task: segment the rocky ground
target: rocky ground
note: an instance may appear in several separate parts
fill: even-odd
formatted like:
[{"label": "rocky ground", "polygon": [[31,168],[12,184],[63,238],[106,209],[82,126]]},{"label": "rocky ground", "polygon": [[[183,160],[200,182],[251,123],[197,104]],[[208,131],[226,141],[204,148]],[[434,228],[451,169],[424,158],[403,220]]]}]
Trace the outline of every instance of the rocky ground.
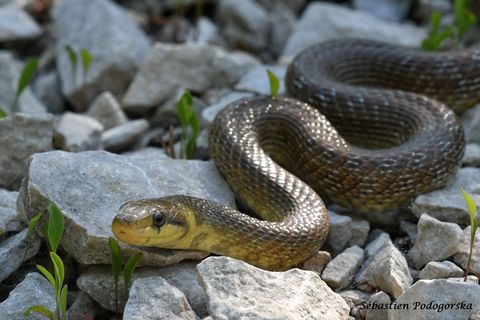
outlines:
[{"label": "rocky ground", "polygon": [[[0,0],[0,104],[9,115],[0,122],[0,319],[24,319],[23,313],[30,305],[41,304],[53,310],[55,302],[51,285],[35,268],[35,264],[48,265],[46,244],[37,236],[27,240],[27,222],[39,211],[54,202],[65,214],[65,231],[59,252],[65,263],[69,288],[68,319],[118,319],[123,316],[115,312],[114,287],[108,245],[111,221],[119,206],[126,200],[175,194],[187,194],[235,206],[235,197],[209,157],[205,130],[218,112],[230,102],[245,96],[270,94],[266,70],[270,69],[282,80],[289,61],[310,44],[336,38],[359,37],[416,47],[427,34],[428,17],[435,9],[451,18],[452,4],[446,0],[355,0],[348,2],[293,0],[141,1],[79,0]],[[461,186],[480,203],[480,105],[463,115],[468,145],[462,168],[447,187],[415,198],[411,206],[400,211],[378,215],[359,215],[332,205],[330,211],[331,228],[325,248],[300,268],[281,273],[264,271],[228,257],[208,257],[202,252],[163,250],[145,252],[140,267],[136,270],[128,298],[122,291],[118,299],[125,319],[480,319],[480,233],[476,236],[469,282],[462,282],[469,250],[470,230],[466,204],[460,191]],[[201,117],[202,132],[198,140],[196,160],[171,159],[162,148],[171,135],[178,151],[179,130],[176,103],[186,88],[194,94],[194,109]],[[22,65],[30,57],[39,57],[39,68],[30,85],[17,100],[19,113],[11,114]],[[89,71],[73,66],[65,49],[67,45],[78,51],[86,48],[94,58]],[[465,304],[457,308],[444,305],[457,302]],[[126,253],[139,249],[122,245]],[[477,33],[471,33],[469,41],[475,41]],[[286,94],[282,81],[279,94]]]}]

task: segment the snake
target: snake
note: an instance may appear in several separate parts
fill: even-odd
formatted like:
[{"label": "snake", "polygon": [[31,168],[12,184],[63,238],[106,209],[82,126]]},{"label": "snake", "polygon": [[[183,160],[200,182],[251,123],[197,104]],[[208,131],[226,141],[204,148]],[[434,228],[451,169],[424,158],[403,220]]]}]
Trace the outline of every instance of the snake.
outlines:
[{"label": "snake", "polygon": [[459,168],[465,148],[465,138],[462,126],[457,116],[480,100],[480,50],[468,49],[451,52],[428,52],[369,40],[347,39],[329,41],[311,46],[296,56],[287,68],[285,80],[288,96],[258,96],[241,99],[231,103],[218,113],[209,128],[209,148],[211,156],[220,172],[243,204],[254,213],[247,214],[218,203],[186,195],[172,195],[154,199],[131,200],[123,204],[112,222],[112,231],[119,240],[138,246],[199,250],[235,258],[267,270],[285,270],[298,266],[318,252],[327,238],[329,230],[329,216],[325,201],[356,211],[368,213],[392,211],[411,202],[416,196],[445,186]]}]

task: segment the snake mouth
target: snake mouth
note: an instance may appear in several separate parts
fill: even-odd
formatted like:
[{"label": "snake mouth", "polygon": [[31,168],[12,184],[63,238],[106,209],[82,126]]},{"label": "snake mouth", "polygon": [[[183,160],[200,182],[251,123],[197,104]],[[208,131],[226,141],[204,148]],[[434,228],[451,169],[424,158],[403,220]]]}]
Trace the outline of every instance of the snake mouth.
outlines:
[{"label": "snake mouth", "polygon": [[113,221],[111,226],[112,232],[117,239],[123,242],[128,243],[134,245],[144,245],[149,242],[149,237],[143,236],[141,235],[143,228],[135,228],[135,226],[131,224],[127,223],[121,219],[115,218]]}]

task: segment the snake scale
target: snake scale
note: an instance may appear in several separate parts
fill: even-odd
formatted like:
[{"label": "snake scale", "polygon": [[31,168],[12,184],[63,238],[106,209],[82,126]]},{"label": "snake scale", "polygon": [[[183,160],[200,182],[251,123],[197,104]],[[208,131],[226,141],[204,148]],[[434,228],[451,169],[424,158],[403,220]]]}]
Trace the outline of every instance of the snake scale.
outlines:
[{"label": "snake scale", "polygon": [[261,220],[224,206],[206,200],[180,195],[126,202],[120,209],[112,224],[112,230],[119,240],[136,245],[180,249],[196,249],[234,257],[269,270],[284,270],[303,262],[318,251],[327,237],[329,225],[327,211],[321,197],[357,211],[378,212],[394,209],[418,195],[444,186],[457,170],[464,152],[465,142],[463,130],[453,110],[460,112],[480,100],[480,51],[474,49],[454,52],[431,53],[365,40],[337,40],[315,45],[301,52],[289,66],[286,78],[287,91],[295,98],[275,97],[254,97],[233,102],[217,115],[210,127],[209,142],[211,155],[220,171],[242,202],[259,215]]}]

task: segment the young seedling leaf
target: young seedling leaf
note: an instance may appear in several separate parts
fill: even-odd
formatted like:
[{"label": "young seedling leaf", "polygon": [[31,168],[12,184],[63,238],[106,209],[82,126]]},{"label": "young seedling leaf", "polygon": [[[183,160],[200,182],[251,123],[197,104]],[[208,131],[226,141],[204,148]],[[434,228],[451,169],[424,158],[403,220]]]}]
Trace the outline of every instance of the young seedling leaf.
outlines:
[{"label": "young seedling leaf", "polygon": [[466,202],[469,214],[470,219],[470,223],[472,227],[472,229],[475,224],[475,220],[476,210],[476,205],[472,197],[462,188],[463,189],[461,189]]},{"label": "young seedling leaf", "polygon": [[0,119],[7,117],[8,115],[4,108],[0,106]]},{"label": "young seedling leaf", "polygon": [[190,139],[187,143],[186,148],[186,158],[188,159],[192,159],[195,157],[196,149],[197,145],[195,140],[194,139]]},{"label": "young seedling leaf", "polygon": [[77,63],[78,57],[77,59],[77,54],[70,45],[65,45],[64,48],[68,55],[72,69],[72,72],[74,76],[76,75]]},{"label": "young seedling leaf", "polygon": [[196,139],[198,136],[200,132],[200,121],[197,114],[194,112],[193,111],[190,120],[190,124],[192,131],[192,139]]},{"label": "young seedling leaf", "polygon": [[193,98],[190,92],[189,91],[185,91],[185,92],[179,100],[177,104],[177,111],[180,122],[182,128],[186,128],[187,127],[192,115],[193,111]]},{"label": "young seedling leaf", "polygon": [[64,231],[64,219],[63,215],[61,211],[58,207],[51,203],[47,208],[49,215],[49,219],[47,231],[50,248],[51,252],[56,252]]},{"label": "young seedling leaf", "polygon": [[39,221],[43,215],[43,212],[38,213],[38,214],[31,218],[28,224],[28,235],[30,236],[33,232]]},{"label": "young seedling leaf", "polygon": [[50,256],[54,266],[55,272],[55,278],[58,290],[59,289],[60,289],[63,283],[65,274],[63,261],[61,259],[55,252],[50,252]]},{"label": "young seedling leaf", "polygon": [[34,58],[31,58],[25,65],[23,69],[17,85],[16,96],[17,98],[21,95],[23,91],[28,85],[34,74],[37,69],[38,63],[38,59]]},{"label": "young seedling leaf", "polygon": [[136,253],[127,260],[124,267],[124,280],[126,296],[128,296],[128,290],[130,286],[133,273],[135,269],[137,264],[142,257],[142,253]]},{"label": "young seedling leaf", "polygon": [[84,74],[85,76],[88,72],[93,58],[91,54],[88,50],[84,49],[83,48],[80,52],[81,59],[82,61],[82,65]]},{"label": "young seedling leaf", "polygon": [[275,74],[275,73],[270,70],[267,70],[267,73],[270,85],[270,93],[272,97],[274,97],[278,95],[280,83],[278,78]]},{"label": "young seedling leaf", "polygon": [[27,317],[31,315],[33,313],[39,313],[51,320],[55,320],[54,319],[52,312],[45,307],[40,305],[35,305],[30,307],[24,312],[24,316]]},{"label": "young seedling leaf", "polygon": [[435,11],[431,13],[430,23],[431,33],[433,34],[438,32],[442,20],[442,16],[440,12],[436,11]]},{"label": "young seedling leaf", "polygon": [[57,286],[56,285],[55,279],[54,277],[47,269],[40,265],[36,265],[37,269],[43,274],[53,287]]},{"label": "young seedling leaf", "polygon": [[120,247],[118,243],[114,238],[110,237],[109,238],[109,244],[112,262],[112,274],[113,272],[115,282],[119,282],[118,281],[121,271],[122,266],[121,263],[122,258],[121,257],[121,251]]},{"label": "young seedling leaf", "polygon": [[63,319],[67,319],[66,315],[67,309],[67,298],[68,288],[67,284],[65,284],[62,289],[60,295],[60,307]]}]

